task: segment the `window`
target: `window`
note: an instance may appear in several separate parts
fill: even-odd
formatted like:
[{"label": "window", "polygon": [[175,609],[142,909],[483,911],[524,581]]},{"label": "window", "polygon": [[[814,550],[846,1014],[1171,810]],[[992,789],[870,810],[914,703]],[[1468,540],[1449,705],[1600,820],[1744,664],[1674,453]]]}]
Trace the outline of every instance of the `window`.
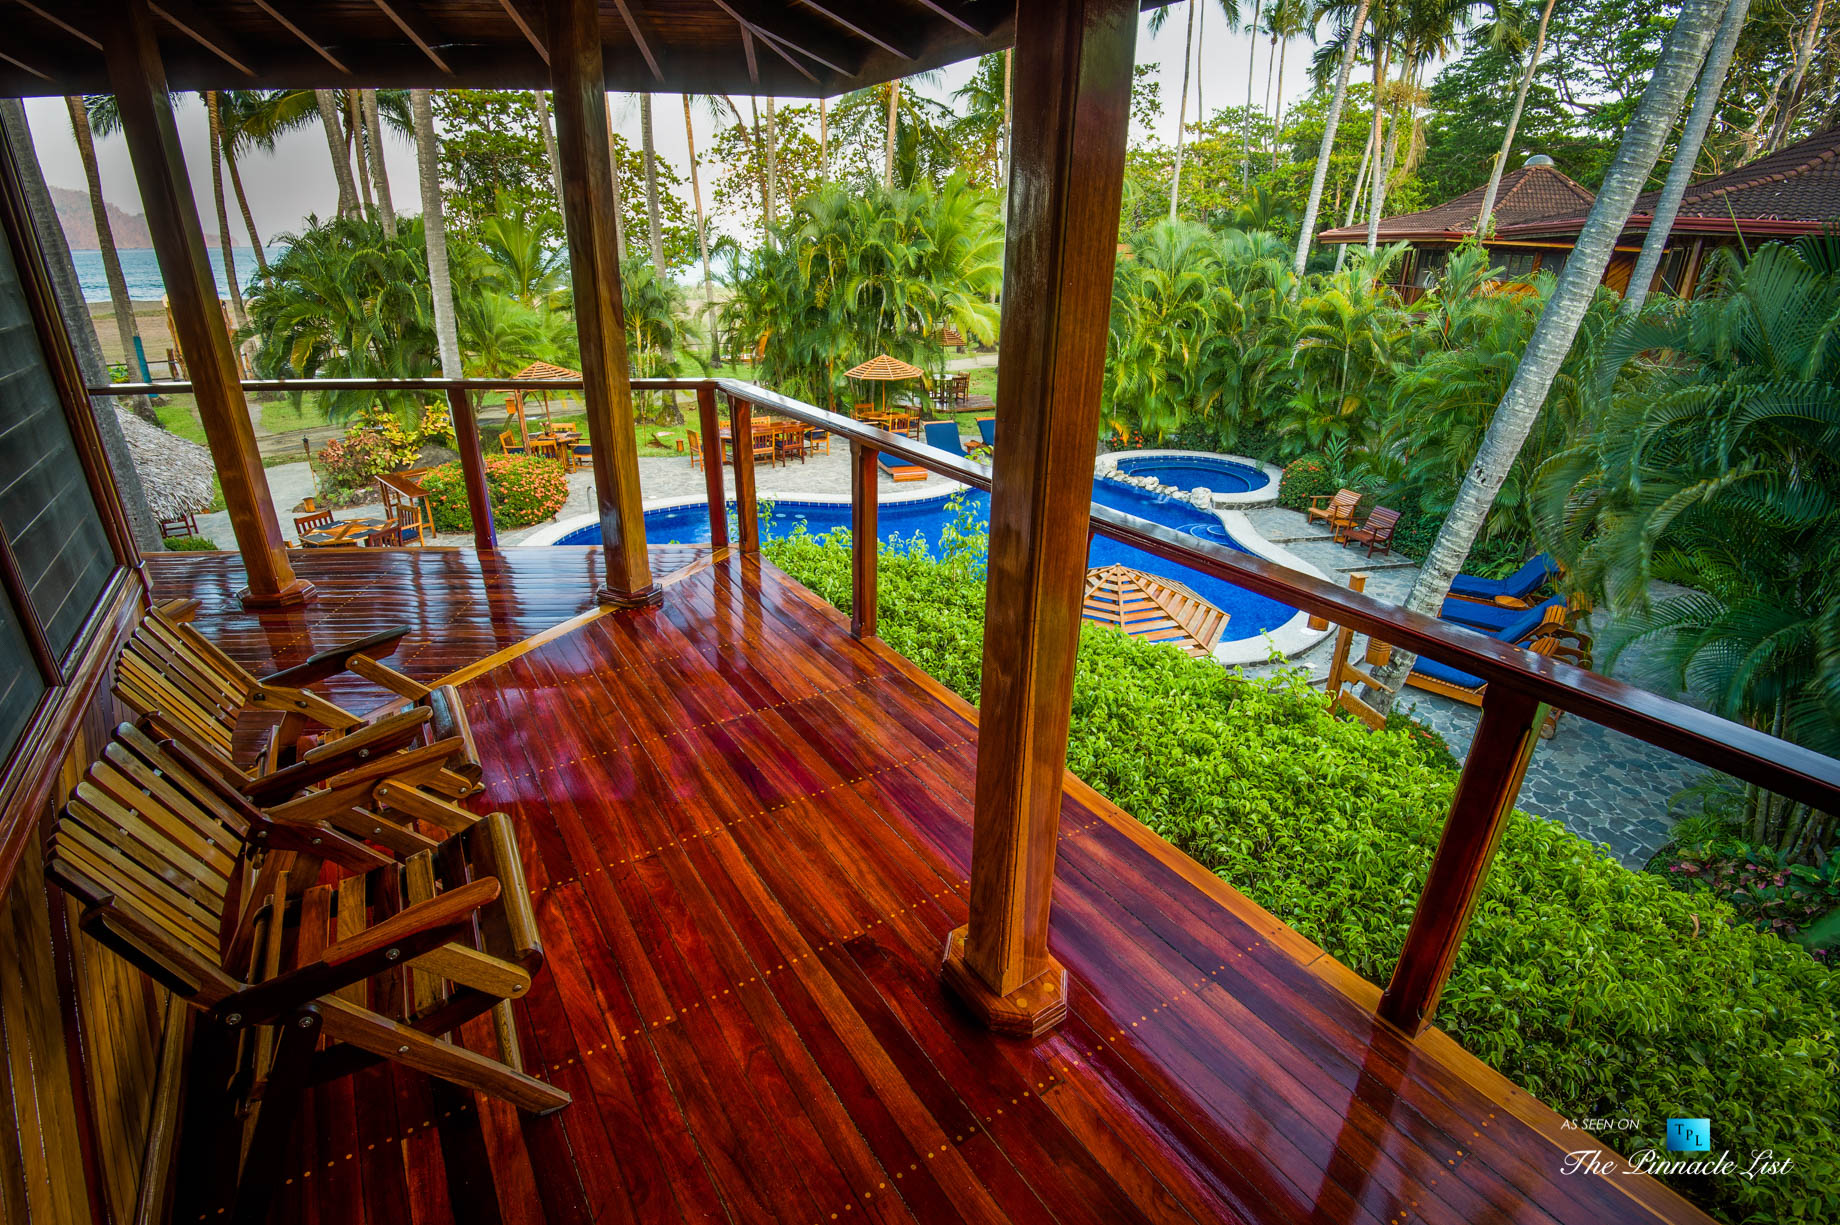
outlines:
[{"label": "window", "polygon": [[10,545],[24,590],[29,593],[30,610],[11,610],[11,626],[20,633],[19,617],[26,612],[36,619],[56,656],[63,658],[101,596],[116,562],[28,308],[24,288],[8,245],[0,241],[0,527]]}]

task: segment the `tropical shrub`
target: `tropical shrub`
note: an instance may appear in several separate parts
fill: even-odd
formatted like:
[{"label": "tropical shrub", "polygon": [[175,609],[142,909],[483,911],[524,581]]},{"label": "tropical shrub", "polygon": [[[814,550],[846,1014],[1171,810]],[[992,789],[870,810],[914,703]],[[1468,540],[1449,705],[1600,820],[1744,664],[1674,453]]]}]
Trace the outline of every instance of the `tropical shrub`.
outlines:
[{"label": "tropical shrub", "polygon": [[[484,462],[494,522],[499,529],[522,528],[554,517],[568,500],[568,470],[559,462],[538,456],[486,456]],[[472,525],[461,464],[456,461],[431,469],[420,482],[429,492],[436,531],[468,531]]]},{"label": "tropical shrub", "polygon": [[1297,510],[1307,510],[1314,498],[1334,494],[1340,488],[1321,457],[1311,456],[1293,461],[1284,468],[1279,487],[1278,505]]},{"label": "tropical shrub", "polygon": [[165,551],[214,551],[217,547],[213,540],[195,535],[165,538],[162,543]]},{"label": "tropical shrub", "polygon": [[[1438,1023],[1466,1048],[1569,1117],[1629,1117],[1638,1127],[1597,1137],[1625,1152],[1663,1147],[1662,1126],[1669,1115],[1710,1115],[1734,1155],[1765,1147],[1794,1158],[1793,1169],[1773,1179],[1679,1179],[1677,1188],[1733,1220],[1816,1221],[1840,1212],[1840,1042],[1834,1033],[1840,974],[1775,936],[1757,931],[1717,897],[1679,893],[1659,877],[1628,871],[1558,825],[1513,813],[1438,1014]],[[1080,640],[1068,765],[1082,778],[1352,969],[1383,983],[1396,961],[1445,818],[1456,774],[1449,757],[1407,729],[1378,731],[1333,716],[1301,678],[1260,681],[1091,625]],[[984,595],[975,566],[956,553],[937,563],[910,548],[882,548],[878,630],[891,645],[970,701],[978,697]],[[847,532],[822,539],[799,535],[764,545],[769,557],[819,594],[847,608],[851,583]]]},{"label": "tropical shrub", "polygon": [[320,485],[320,497],[331,505],[350,505],[354,497],[363,500],[376,476],[383,473],[400,470],[413,460],[414,447],[407,449],[376,431],[356,430],[339,439],[330,439],[315,458]]}]

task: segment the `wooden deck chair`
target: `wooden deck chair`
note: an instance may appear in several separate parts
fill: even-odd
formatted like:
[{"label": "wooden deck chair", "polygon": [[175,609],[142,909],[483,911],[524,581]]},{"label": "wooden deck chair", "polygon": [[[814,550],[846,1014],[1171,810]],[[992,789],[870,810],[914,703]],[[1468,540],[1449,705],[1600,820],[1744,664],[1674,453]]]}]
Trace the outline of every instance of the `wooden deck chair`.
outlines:
[{"label": "wooden deck chair", "polygon": [[879,465],[888,472],[894,482],[923,481],[927,478],[927,470],[922,467],[894,462],[889,453],[884,451],[877,451]]},{"label": "wooden deck chair", "polygon": [[1355,512],[1361,497],[1358,491],[1343,488],[1334,495],[1318,495],[1312,499],[1312,504],[1306,513],[1306,523],[1324,519],[1331,529],[1335,539],[1339,542],[1344,531],[1356,525]]},{"label": "wooden deck chair", "polygon": [[1390,556],[1390,543],[1400,517],[1399,512],[1386,507],[1375,507],[1368,515],[1362,527],[1349,527],[1342,532],[1343,545],[1362,544],[1367,545],[1367,555],[1370,559],[1377,547]]},{"label": "wooden deck chair", "polygon": [[522,455],[526,453],[523,445],[516,435],[508,431],[501,431],[498,438],[502,453],[506,455]]},{"label": "wooden deck chair", "polygon": [[301,535],[332,526],[336,521],[333,512],[327,508],[294,517],[294,523],[297,535]]},{"label": "wooden deck chair", "polygon": [[[1513,629],[1490,635],[1514,643],[1537,655],[1561,659],[1588,670],[1592,665],[1592,637],[1568,625],[1568,611],[1561,603],[1544,609],[1537,625],[1531,630],[1511,638]],[[1405,684],[1470,705],[1481,706],[1488,682],[1483,679],[1432,659],[1420,657],[1405,679]],[[1541,736],[1548,739],[1553,735],[1560,712],[1551,709],[1541,729]]]},{"label": "wooden deck chair", "polygon": [[[233,1079],[246,1108],[233,1221],[262,1222],[289,1149],[289,1134],[305,1088],[389,1060],[539,1114],[568,1105],[568,1094],[524,1073],[510,1001],[526,993],[543,957],[513,829],[503,813],[492,814],[436,857],[425,853],[397,865],[327,828],[274,823],[177,748],[123,729],[77,787],[46,838],[47,874],[82,905],[81,928],[206,1015],[235,1046],[240,1069]],[[501,1054],[494,1059],[446,1039],[464,1022],[490,1012]],[[355,872],[332,885],[316,884],[323,859]],[[298,874],[309,880],[307,889],[289,889]]]}]

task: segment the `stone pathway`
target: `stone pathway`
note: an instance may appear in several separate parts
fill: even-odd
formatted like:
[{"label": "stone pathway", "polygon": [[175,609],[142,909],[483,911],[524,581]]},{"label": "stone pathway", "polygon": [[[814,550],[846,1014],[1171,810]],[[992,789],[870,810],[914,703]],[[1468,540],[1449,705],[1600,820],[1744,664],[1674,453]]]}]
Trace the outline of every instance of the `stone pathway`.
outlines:
[{"label": "stone pathway", "polygon": [[[1674,818],[1669,806],[1675,794],[1707,777],[1708,771],[1696,763],[1568,714],[1559,720],[1554,738],[1539,742],[1519,801],[1523,810],[1563,822],[1573,833],[1602,846],[1624,865],[1639,869],[1668,839]],[[1247,512],[1256,529],[1343,584],[1357,570],[1370,576],[1366,592],[1384,600],[1402,602],[1416,576],[1417,566],[1397,556],[1366,559],[1362,552],[1334,544],[1327,532],[1307,524],[1302,513],[1266,506]],[[756,486],[763,497],[815,494],[849,496],[848,448],[838,446],[806,462],[759,469]],[[1467,754],[1479,716],[1476,708],[1416,689],[1407,689],[1401,706],[1443,736],[1460,760]],[[647,503],[704,495],[704,474],[679,456],[639,459],[642,487]],[[305,463],[270,467],[268,474],[285,533],[291,535],[291,508],[313,488]],[[1246,667],[1247,675],[1269,675],[1281,669],[1303,668],[1318,684],[1327,676],[1334,636],[1282,664]],[[591,513],[595,505],[590,472],[572,473],[569,499],[556,518],[562,520]],[[896,488],[883,476],[882,498],[928,495],[948,487],[940,478]],[[225,547],[234,547],[226,514],[200,516],[200,532]],[[1644,659],[1633,653],[1610,673],[1632,682],[1645,674]],[[553,525],[554,521],[501,533],[501,543],[510,547]],[[341,510],[341,516],[381,513],[378,506]],[[1603,614],[1595,614],[1588,627],[1602,637]],[[732,472],[724,471],[729,495],[733,495]],[[1357,636],[1354,654],[1364,650],[1365,637]]]}]

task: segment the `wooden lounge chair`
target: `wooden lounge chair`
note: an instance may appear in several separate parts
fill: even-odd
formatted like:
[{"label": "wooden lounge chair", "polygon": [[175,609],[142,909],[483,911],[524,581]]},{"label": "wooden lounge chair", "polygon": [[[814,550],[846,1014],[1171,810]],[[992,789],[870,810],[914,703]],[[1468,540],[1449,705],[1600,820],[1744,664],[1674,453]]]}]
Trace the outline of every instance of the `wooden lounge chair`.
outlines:
[{"label": "wooden lounge chair", "polygon": [[971,458],[964,450],[956,422],[929,422],[924,424],[924,437],[926,444],[962,458]]},{"label": "wooden lounge chair", "polygon": [[921,481],[927,479],[927,470],[918,466],[894,463],[888,452],[877,451],[879,465],[888,472],[894,482]]},{"label": "wooden lounge chair", "polygon": [[[1570,627],[1567,612],[1561,607],[1549,607],[1541,610],[1531,628],[1521,621],[1490,636],[1521,646],[1535,654],[1565,660],[1587,669],[1592,666],[1592,638]],[[1481,706],[1487,683],[1483,679],[1432,659],[1420,657],[1405,679],[1405,684],[1471,705]],[[1549,713],[1541,729],[1542,738],[1551,738],[1560,712],[1554,710]]]},{"label": "wooden lounge chair", "polygon": [[996,444],[996,419],[992,417],[977,418],[977,423],[983,446],[988,450],[993,451]]},{"label": "wooden lounge chair", "polygon": [[[532,1113],[549,1113],[570,1103],[566,1092],[525,1074],[510,1000],[526,995],[543,956],[513,828],[498,812],[441,848],[397,864],[327,827],[278,823],[227,788],[182,748],[122,729],[79,784],[45,840],[47,875],[81,905],[80,928],[199,1010],[227,1037],[209,1044],[238,1063],[228,1078],[244,1123],[233,1222],[261,1222],[292,1150],[288,1141],[306,1087],[388,1061],[485,1094]],[[500,1059],[466,1049],[457,1040],[459,1025],[489,1012],[496,1027]],[[355,873],[331,885],[318,884],[324,859]]]},{"label": "wooden lounge chair", "polygon": [[1319,495],[1313,498],[1311,507],[1306,511],[1306,522],[1325,520],[1337,541],[1341,539],[1342,532],[1356,525],[1355,512],[1361,497],[1358,491],[1343,488],[1334,495]]},{"label": "wooden lounge chair", "polygon": [[1490,579],[1461,574],[1453,578],[1449,594],[1453,599],[1522,608],[1526,607],[1532,594],[1556,580],[1560,572],[1558,564],[1549,554],[1543,553],[1530,559],[1506,579]]},{"label": "wooden lounge chair", "polygon": [[1451,598],[1445,601],[1440,611],[1439,618],[1492,634],[1510,632],[1513,641],[1537,628],[1548,609],[1557,609],[1569,616],[1574,610],[1568,597],[1556,596],[1531,607],[1516,607],[1482,603]]},{"label": "wooden lounge chair", "polygon": [[[382,663],[407,631],[406,627],[383,631],[316,654],[299,665],[260,678],[251,673],[192,628],[154,611],[145,616],[123,647],[117,662],[114,693],[130,710],[183,731],[227,760],[232,758],[235,729],[244,713],[259,712],[281,716],[263,756],[265,772],[289,764],[298,741],[312,728],[330,737],[345,735],[409,705],[427,707],[429,736],[435,741],[457,741],[461,747],[446,764],[468,786],[457,794],[471,790],[480,776],[472,734],[456,691],[451,686],[427,687]],[[302,687],[348,671],[398,696],[380,708],[365,714],[352,713]]]},{"label": "wooden lounge chair", "polygon": [[1390,556],[1390,543],[1400,517],[1399,512],[1385,507],[1376,507],[1370,511],[1364,524],[1358,528],[1351,527],[1344,530],[1341,539],[1343,544],[1366,544],[1367,555],[1370,559],[1377,547]]}]

